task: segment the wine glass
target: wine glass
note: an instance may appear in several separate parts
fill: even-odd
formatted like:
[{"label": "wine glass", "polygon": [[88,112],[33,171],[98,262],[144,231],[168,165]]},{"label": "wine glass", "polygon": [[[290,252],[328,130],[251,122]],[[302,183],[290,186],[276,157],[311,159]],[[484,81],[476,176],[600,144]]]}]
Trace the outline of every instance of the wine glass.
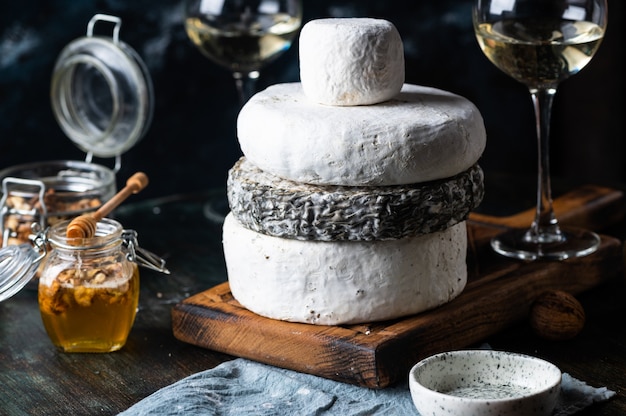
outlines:
[{"label": "wine glass", "polygon": [[549,166],[549,152],[550,124],[553,100],[560,82],[577,73],[592,59],[603,38],[607,23],[607,0],[476,0],[473,10],[474,31],[482,51],[493,64],[511,77],[527,86],[531,96],[536,118],[538,156],[537,201],[535,217],[529,230],[512,230],[496,237],[490,242],[495,251],[506,256],[526,260],[546,259],[559,260],[587,255],[594,252],[600,244],[600,236],[587,230],[569,229],[560,226],[553,210]]},{"label": "wine glass", "polygon": [[245,103],[254,92],[260,69],[289,49],[302,23],[302,0],[185,0],[185,26],[188,37],[204,55],[214,62],[230,70],[234,77],[241,104]]}]

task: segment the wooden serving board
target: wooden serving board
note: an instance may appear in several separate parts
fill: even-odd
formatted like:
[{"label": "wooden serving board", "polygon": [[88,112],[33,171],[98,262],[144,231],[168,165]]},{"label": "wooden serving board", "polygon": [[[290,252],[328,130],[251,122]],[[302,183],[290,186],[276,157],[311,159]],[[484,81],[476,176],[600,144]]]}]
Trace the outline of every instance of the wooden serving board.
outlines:
[{"label": "wooden serving board", "polygon": [[[374,388],[383,388],[405,378],[411,366],[424,357],[442,351],[464,348],[479,342],[516,322],[524,320],[534,299],[546,290],[559,289],[578,294],[618,275],[623,267],[621,241],[602,234],[602,244],[597,252],[586,257],[558,262],[525,262],[508,259],[493,253],[489,246],[491,237],[512,226],[528,227],[534,212],[530,211],[501,219],[472,213],[468,222],[469,247],[468,252],[468,283],[462,294],[452,301],[436,309],[402,319],[368,324],[333,326],[323,326],[279,321],[262,317],[244,309],[232,296],[227,282],[185,299],[172,309],[173,333],[179,340],[209,349],[339,381]],[[622,192],[588,185],[555,200],[555,210],[562,223],[600,230],[623,219],[625,204]]]}]

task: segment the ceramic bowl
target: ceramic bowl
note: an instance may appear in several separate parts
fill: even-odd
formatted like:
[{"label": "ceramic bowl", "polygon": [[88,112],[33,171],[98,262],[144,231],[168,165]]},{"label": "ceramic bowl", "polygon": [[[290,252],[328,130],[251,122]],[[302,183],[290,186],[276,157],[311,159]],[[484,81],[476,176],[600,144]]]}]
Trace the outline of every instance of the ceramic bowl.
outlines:
[{"label": "ceramic bowl", "polygon": [[476,416],[551,415],[556,404],[560,389],[561,371],[555,365],[535,357],[507,352],[488,350],[463,350],[437,354],[420,361],[410,370],[409,379],[410,392],[414,403],[421,416]]}]

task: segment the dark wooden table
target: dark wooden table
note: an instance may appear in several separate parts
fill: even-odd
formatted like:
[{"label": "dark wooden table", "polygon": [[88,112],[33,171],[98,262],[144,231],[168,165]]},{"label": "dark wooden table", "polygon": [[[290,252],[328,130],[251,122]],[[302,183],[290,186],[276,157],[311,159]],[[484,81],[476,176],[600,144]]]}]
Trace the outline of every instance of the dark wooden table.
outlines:
[{"label": "dark wooden table", "polygon": [[[139,312],[127,343],[121,351],[107,354],[66,354],[57,351],[50,342],[41,323],[35,289],[27,288],[12,298],[0,303],[0,415],[111,415],[123,410],[159,389],[196,372],[211,368],[233,357],[184,343],[173,337],[171,325],[171,309],[177,302],[226,280],[221,245],[221,224],[204,215],[205,210],[218,215],[226,210],[223,192],[218,190],[210,193],[130,203],[118,209],[116,216],[124,226],[138,231],[140,245],[166,258],[172,274],[168,277],[142,268]],[[574,340],[558,342],[544,340],[534,335],[525,321],[484,340],[494,348],[522,352],[542,357],[556,363],[564,371],[594,386],[605,386],[617,392],[617,396],[605,403],[596,405],[579,414],[584,415],[626,415],[626,284],[622,274],[608,282],[579,296],[587,314],[587,323],[582,333]],[[611,227],[616,236],[623,237],[623,227]]]}]

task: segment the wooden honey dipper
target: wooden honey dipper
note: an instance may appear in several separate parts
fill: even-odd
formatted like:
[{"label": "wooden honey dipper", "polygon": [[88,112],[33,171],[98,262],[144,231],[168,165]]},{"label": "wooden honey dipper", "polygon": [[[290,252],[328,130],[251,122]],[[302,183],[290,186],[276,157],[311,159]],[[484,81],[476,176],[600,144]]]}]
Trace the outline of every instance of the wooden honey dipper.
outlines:
[{"label": "wooden honey dipper", "polygon": [[148,183],[148,178],[143,172],[137,172],[128,179],[124,188],[122,189],[104,204],[96,211],[92,213],[81,215],[73,219],[69,224],[66,230],[66,238],[90,238],[95,235],[97,223],[131,195],[137,193],[146,187]]}]

